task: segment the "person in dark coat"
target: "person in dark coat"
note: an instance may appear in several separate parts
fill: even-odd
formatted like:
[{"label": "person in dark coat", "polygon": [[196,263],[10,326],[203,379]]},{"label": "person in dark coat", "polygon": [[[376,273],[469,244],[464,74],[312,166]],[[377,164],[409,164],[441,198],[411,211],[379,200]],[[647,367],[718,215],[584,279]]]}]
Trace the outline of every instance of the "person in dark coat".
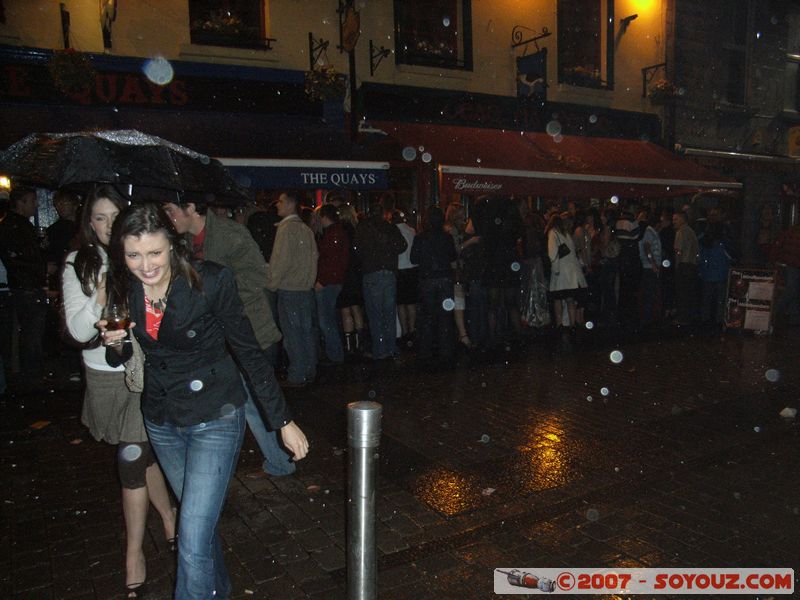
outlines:
[{"label": "person in dark coat", "polygon": [[[418,332],[419,346],[418,359],[423,364],[430,365],[435,357],[439,364],[447,366],[453,362],[455,351],[455,341],[453,311],[455,307],[454,294],[453,264],[458,257],[452,236],[444,230],[445,215],[439,207],[431,207],[428,212],[426,225],[423,232],[415,237],[411,250],[411,261],[419,266],[419,294],[421,307]],[[436,342],[436,353],[434,349],[434,338]]]},{"label": "person in dark coat", "polygon": [[178,565],[174,599],[231,598],[231,583],[224,565],[217,525],[243,440],[245,423],[244,406],[246,394],[239,375],[240,366],[247,376],[261,410],[296,461],[309,452],[306,437],[292,419],[278,383],[261,350],[236,289],[233,271],[211,261],[189,263],[187,249],[164,211],[152,204],[129,206],[116,220],[110,246],[114,303],[126,303],[132,323],[129,330],[107,330],[105,320],[97,322],[106,346],[106,359],[113,367],[131,359],[131,344],[119,344],[130,332],[138,341],[144,353],[144,385],[142,408],[149,441],[180,504],[178,540]]}]

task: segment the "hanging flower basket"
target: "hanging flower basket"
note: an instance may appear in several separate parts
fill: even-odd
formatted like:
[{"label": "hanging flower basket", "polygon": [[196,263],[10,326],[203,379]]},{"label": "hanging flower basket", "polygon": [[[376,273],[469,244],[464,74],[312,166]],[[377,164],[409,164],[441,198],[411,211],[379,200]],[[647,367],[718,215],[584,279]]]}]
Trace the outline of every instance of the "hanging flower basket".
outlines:
[{"label": "hanging flower basket", "polygon": [[78,93],[88,88],[94,84],[96,72],[89,57],[76,51],[72,48],[54,51],[53,55],[48,64],[48,70],[56,88],[66,94]]},{"label": "hanging flower basket", "polygon": [[648,97],[651,103],[655,105],[664,105],[673,100],[679,95],[678,90],[669,80],[661,79],[651,86],[648,92]]},{"label": "hanging flower basket", "polygon": [[341,74],[337,73],[333,66],[327,65],[323,65],[305,73],[305,92],[312,100],[325,101],[344,97],[345,92],[345,78]]}]

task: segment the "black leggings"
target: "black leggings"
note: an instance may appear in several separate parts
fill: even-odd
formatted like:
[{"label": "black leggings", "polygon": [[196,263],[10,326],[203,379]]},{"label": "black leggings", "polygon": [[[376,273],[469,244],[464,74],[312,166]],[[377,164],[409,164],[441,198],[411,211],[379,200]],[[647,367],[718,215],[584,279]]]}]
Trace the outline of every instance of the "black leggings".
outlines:
[{"label": "black leggings", "polygon": [[124,442],[120,441],[117,452],[117,462],[119,477],[123,488],[128,489],[138,489],[146,486],[146,469],[155,463],[155,459],[152,451],[149,442]]}]

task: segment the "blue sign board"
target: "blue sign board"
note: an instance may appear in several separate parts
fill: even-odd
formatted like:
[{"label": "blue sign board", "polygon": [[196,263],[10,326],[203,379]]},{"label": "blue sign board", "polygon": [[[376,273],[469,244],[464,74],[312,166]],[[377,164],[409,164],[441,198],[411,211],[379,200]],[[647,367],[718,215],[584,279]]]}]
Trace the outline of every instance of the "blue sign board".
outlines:
[{"label": "blue sign board", "polygon": [[[382,163],[335,161],[294,161],[231,159],[221,158],[222,161],[240,185],[252,189],[268,190],[273,189],[341,189],[357,191],[387,189],[389,184],[388,164]],[[248,162],[252,164],[241,164]]]}]

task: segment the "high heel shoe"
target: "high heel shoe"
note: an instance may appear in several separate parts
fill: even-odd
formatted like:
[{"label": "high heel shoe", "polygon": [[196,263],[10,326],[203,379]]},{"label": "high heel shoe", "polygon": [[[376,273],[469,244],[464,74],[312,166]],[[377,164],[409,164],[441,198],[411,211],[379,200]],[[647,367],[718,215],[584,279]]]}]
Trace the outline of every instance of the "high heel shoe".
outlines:
[{"label": "high heel shoe", "polygon": [[124,586],[125,599],[138,600],[142,600],[147,597],[148,591],[147,584],[148,583],[144,582],[127,585]]}]

